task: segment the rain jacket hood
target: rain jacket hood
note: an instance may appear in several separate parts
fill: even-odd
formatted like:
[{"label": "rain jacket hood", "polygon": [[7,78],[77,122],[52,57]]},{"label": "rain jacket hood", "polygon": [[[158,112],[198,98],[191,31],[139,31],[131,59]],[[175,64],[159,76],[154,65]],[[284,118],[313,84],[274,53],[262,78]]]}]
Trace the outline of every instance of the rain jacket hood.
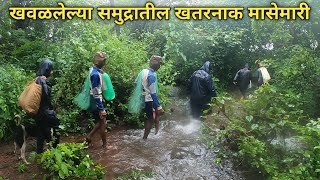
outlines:
[{"label": "rain jacket hood", "polygon": [[202,102],[204,104],[208,102],[206,101],[210,101],[211,97],[216,97],[217,95],[212,77],[209,73],[212,67],[211,68],[211,64],[208,60],[201,68],[193,73],[188,82],[188,88],[191,92],[191,100],[194,101]]},{"label": "rain jacket hood", "polygon": [[201,66],[200,70],[204,70],[205,72],[209,74],[209,73],[212,68],[212,66],[210,62],[208,61],[206,61],[202,67]]},{"label": "rain jacket hood", "polygon": [[48,78],[49,77],[51,72],[53,69],[53,62],[48,59],[46,59],[40,63],[39,69],[37,73],[37,76],[44,76]]},{"label": "rain jacket hood", "polygon": [[37,84],[41,85],[42,89],[42,92],[40,106],[38,113],[39,114],[41,114],[41,116],[46,116],[50,113],[53,108],[51,102],[51,85],[48,79],[44,79],[41,77],[39,76],[44,76],[47,78],[50,76],[51,72],[53,69],[53,62],[48,59],[46,59],[40,63],[38,72],[35,74],[38,76],[36,82]]}]

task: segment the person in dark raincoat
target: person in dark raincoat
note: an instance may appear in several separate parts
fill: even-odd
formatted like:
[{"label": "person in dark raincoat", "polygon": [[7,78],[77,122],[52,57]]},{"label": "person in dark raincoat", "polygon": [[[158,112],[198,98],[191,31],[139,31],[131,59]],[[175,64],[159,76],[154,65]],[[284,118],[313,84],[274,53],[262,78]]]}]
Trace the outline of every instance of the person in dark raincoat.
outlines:
[{"label": "person in dark raincoat", "polygon": [[242,95],[241,99],[246,98],[247,92],[249,88],[252,78],[251,72],[248,64],[246,64],[244,68],[240,69],[236,74],[234,78],[234,84],[238,85],[240,91]]},{"label": "person in dark raincoat", "polygon": [[215,87],[214,82],[211,75],[209,74],[212,67],[211,63],[208,60],[201,68],[193,73],[189,80],[188,88],[191,92],[190,97],[190,103],[191,107],[192,115],[194,118],[198,118],[202,115],[202,111],[206,109],[211,100],[212,97],[216,97],[217,93]]},{"label": "person in dark raincoat", "polygon": [[[58,144],[59,142],[59,136],[58,131],[60,123],[55,112],[51,103],[51,85],[47,78],[49,78],[53,72],[53,62],[48,59],[46,59],[40,63],[40,65],[39,69],[37,73],[37,78],[36,83],[42,86],[42,92],[40,105],[39,110],[36,116],[35,117],[37,128],[37,153],[41,153],[43,152],[44,144],[45,139],[49,141],[53,140],[53,144],[52,145],[54,149]],[[51,127],[53,130],[53,138],[51,135]]]}]

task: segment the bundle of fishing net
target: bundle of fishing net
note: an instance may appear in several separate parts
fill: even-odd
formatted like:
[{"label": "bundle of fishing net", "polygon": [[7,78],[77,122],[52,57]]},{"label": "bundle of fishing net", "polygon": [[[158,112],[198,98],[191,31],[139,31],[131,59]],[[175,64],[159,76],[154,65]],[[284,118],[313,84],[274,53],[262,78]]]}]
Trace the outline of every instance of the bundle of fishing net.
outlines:
[{"label": "bundle of fishing net", "polygon": [[[94,111],[97,109],[96,104],[96,103],[93,97],[90,93],[91,86],[90,75],[92,71],[92,67],[89,71],[87,78],[86,78],[81,91],[74,99],[74,103],[83,110]],[[110,78],[108,74],[107,73],[103,73],[101,77],[102,81],[102,92],[104,99],[108,100],[109,101],[113,100],[115,97],[115,92]]]},{"label": "bundle of fishing net", "polygon": [[129,113],[139,113],[144,107],[145,106],[143,93],[142,80],[142,71],[141,71],[136,79],[135,83],[135,87],[130,97],[129,96],[128,109]]}]

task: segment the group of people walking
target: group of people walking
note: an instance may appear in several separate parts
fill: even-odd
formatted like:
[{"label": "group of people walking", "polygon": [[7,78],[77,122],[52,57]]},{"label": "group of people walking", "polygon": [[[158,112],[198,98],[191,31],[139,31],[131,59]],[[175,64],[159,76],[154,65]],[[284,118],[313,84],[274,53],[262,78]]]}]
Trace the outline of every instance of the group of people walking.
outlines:
[{"label": "group of people walking", "polygon": [[[217,91],[213,80],[210,72],[212,69],[212,65],[208,60],[200,69],[194,72],[188,81],[188,88],[190,92],[190,102],[191,110],[193,118],[200,118],[203,114],[203,110],[208,108],[210,102],[212,97],[217,97]],[[237,85],[241,93],[241,99],[246,98],[248,91],[252,86],[252,80],[253,80],[251,71],[249,65],[245,64],[244,68],[240,69],[236,74],[233,81],[234,84]],[[266,68],[260,63],[258,63],[257,66],[258,67],[257,72],[257,86],[259,87],[267,82],[271,79],[269,74]]]},{"label": "group of people walking", "polygon": [[[40,106],[38,111],[34,118],[36,120],[37,130],[37,153],[42,153],[43,151],[45,140],[49,141],[53,140],[54,142],[52,145],[54,149],[58,144],[60,138],[58,133],[59,129],[60,121],[58,120],[57,115],[51,103],[51,85],[48,79],[53,73],[53,63],[48,59],[41,62],[37,73],[36,84],[41,85],[42,91]],[[107,146],[106,137],[106,122],[107,114],[103,102],[103,97],[102,88],[106,85],[102,78],[103,71],[102,68],[106,65],[107,55],[105,52],[96,52],[93,59],[93,69],[89,72],[90,92],[90,96],[92,96],[94,105],[95,106],[94,110],[89,110],[96,122],[94,127],[86,137],[85,140],[90,144],[95,133],[99,132],[103,147]],[[152,127],[153,122],[155,122],[156,132],[157,133],[159,129],[159,117],[165,113],[158,98],[157,89],[157,77],[155,72],[161,67],[163,57],[154,55],[149,59],[149,68],[141,70],[143,80],[141,80],[144,99],[144,109],[147,118],[144,122],[145,131],[144,132],[143,139],[147,139],[148,136]],[[50,131],[50,129],[53,129],[53,137]]]},{"label": "group of people walking", "polygon": [[[253,81],[252,74],[250,68],[248,64],[245,64],[244,68],[240,69],[235,75],[233,83],[238,86],[241,93],[241,99],[243,99],[247,98],[247,95],[248,91],[252,86],[252,79]],[[268,82],[271,79],[269,74],[266,68],[260,63],[258,63],[257,66],[257,86],[259,87],[264,84]]]},{"label": "group of people walking", "polygon": [[[59,142],[59,122],[51,102],[51,85],[47,78],[52,75],[53,69],[53,62],[46,58],[40,65],[37,75],[36,83],[42,86],[42,93],[39,111],[35,117],[38,129],[37,146],[37,152],[42,154],[45,139],[51,140],[51,138],[48,134],[48,129],[52,128],[54,139],[53,147],[56,147]],[[146,117],[144,124],[144,132],[143,139],[147,139],[154,122],[155,124],[155,133],[157,134],[159,130],[159,117],[165,113],[158,98],[158,88],[156,71],[160,69],[163,60],[161,56],[152,55],[149,61],[149,68],[144,69],[139,73],[140,81],[135,81],[140,83],[143,98],[144,110]],[[107,114],[103,102],[103,96],[102,89],[105,85],[102,79],[102,68],[106,65],[107,55],[105,52],[96,52],[93,59],[94,66],[89,73],[90,91],[90,95],[93,99],[94,106],[96,106],[95,110],[90,111],[96,121],[96,125],[94,127],[86,137],[86,141],[90,144],[95,133],[99,132],[103,147],[107,146],[106,137],[106,122]],[[190,102],[193,118],[199,118],[210,102],[212,97],[216,97],[217,93],[211,73],[212,65],[208,60],[201,68],[193,73],[189,79],[187,87],[190,91]],[[246,64],[244,68],[238,71],[234,79],[234,83],[238,84],[243,97],[246,97],[246,93],[251,83],[252,78],[249,66]],[[259,63],[257,72],[258,78],[258,87],[271,78],[269,77],[265,77],[268,73],[264,67]]]}]

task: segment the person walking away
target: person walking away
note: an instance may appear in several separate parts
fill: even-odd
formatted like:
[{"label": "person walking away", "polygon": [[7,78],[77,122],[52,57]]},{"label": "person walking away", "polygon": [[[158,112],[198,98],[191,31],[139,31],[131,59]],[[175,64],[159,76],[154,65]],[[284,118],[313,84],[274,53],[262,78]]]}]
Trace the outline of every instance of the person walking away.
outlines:
[{"label": "person walking away", "polygon": [[208,61],[204,63],[204,64],[199,70],[195,71],[189,79],[188,82],[188,89],[191,91],[190,100],[191,109],[193,118],[199,119],[202,114],[203,110],[205,110],[210,102],[212,97],[217,97],[217,93],[215,87],[214,82],[211,75],[209,74],[212,69],[212,64]]},{"label": "person walking away", "polygon": [[245,64],[244,68],[240,69],[236,74],[234,78],[234,79],[233,83],[238,86],[242,96],[241,95],[241,99],[246,98],[247,92],[251,83],[252,77],[250,69],[248,64]]},{"label": "person walking away", "polygon": [[257,70],[258,84],[257,82],[258,87],[259,87],[264,84],[268,83],[268,82],[271,78],[266,68],[260,63],[257,64],[258,68]]}]

